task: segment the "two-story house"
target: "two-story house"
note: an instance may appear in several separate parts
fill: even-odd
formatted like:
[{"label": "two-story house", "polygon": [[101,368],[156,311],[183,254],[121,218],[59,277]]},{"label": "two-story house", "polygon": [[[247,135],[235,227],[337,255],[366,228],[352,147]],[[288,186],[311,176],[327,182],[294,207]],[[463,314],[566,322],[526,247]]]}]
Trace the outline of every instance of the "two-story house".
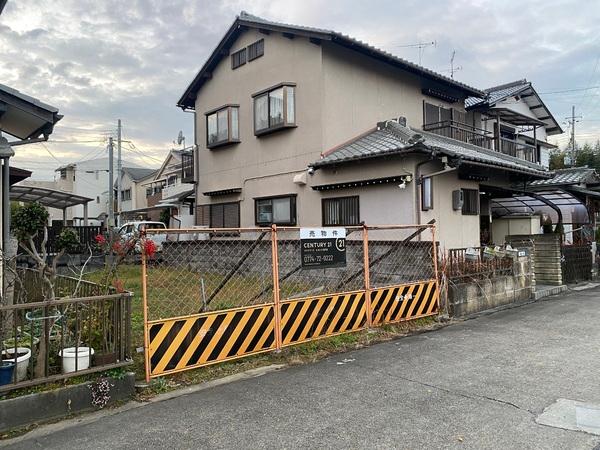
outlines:
[{"label": "two-story house", "polygon": [[481,124],[482,145],[494,149],[503,153],[537,163],[546,168],[549,168],[549,151],[557,146],[547,142],[547,137],[563,133],[562,128],[542,100],[530,82],[523,79],[490,88],[485,90],[486,95],[483,99],[474,97],[468,98],[466,102],[466,110],[471,112],[475,123]]},{"label": "two-story house", "polygon": [[159,220],[161,211],[167,209],[170,214],[170,223],[165,225],[174,228],[194,227],[195,211],[194,167],[191,150],[171,150],[160,167],[151,178],[145,178],[140,184],[146,198],[146,206],[143,211],[137,210],[132,211],[143,212],[148,219]]},{"label": "two-story house", "polygon": [[488,191],[480,185],[498,186],[549,177],[543,166],[496,150],[477,137],[459,139],[460,135],[444,135],[442,122],[450,120],[474,135],[483,114],[465,109],[465,101],[472,97],[485,100],[487,93],[436,73],[337,32],[269,21],[241,12],[177,104],[195,112],[195,134],[196,224],[212,227],[240,227],[278,225],[323,226],[369,224],[411,224],[437,220],[440,241],[448,248],[479,244],[481,216],[486,216]]},{"label": "two-story house", "polygon": [[118,184],[115,180],[115,198],[120,195],[120,210],[115,210],[119,216],[119,223],[122,224],[126,220],[135,217],[134,211],[148,207],[147,206],[145,191],[143,184],[153,178],[157,171],[157,169],[124,167],[121,173],[121,190],[117,193]]}]

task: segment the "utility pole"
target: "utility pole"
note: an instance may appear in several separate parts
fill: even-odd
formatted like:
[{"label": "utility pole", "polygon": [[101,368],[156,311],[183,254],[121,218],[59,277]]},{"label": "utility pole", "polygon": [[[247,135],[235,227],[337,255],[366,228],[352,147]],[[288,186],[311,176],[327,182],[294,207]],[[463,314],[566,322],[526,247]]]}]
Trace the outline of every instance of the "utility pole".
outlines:
[{"label": "utility pole", "polygon": [[109,161],[109,185],[108,189],[109,197],[108,214],[107,231],[111,232],[114,225],[114,168],[113,145],[113,138],[109,137],[108,149]]},{"label": "utility pole", "polygon": [[121,119],[118,119],[117,136],[117,202],[118,224],[121,225],[121,217],[122,203],[121,195],[122,185],[121,187],[122,179],[122,161],[121,150],[122,134]]},{"label": "utility pole", "polygon": [[575,167],[576,161],[576,151],[575,130],[575,123],[579,121],[575,119],[583,118],[580,116],[575,116],[575,106],[572,106],[572,116],[565,118],[568,120],[571,127],[571,167]]}]

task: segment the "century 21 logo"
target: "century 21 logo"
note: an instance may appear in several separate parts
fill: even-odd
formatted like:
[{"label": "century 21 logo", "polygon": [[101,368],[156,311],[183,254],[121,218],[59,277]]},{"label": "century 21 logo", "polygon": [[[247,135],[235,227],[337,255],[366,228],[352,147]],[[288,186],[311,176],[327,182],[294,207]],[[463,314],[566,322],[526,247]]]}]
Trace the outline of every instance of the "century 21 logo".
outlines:
[{"label": "century 21 logo", "polygon": [[345,239],[343,238],[339,238],[337,239],[336,240],[336,247],[339,252],[345,251]]}]

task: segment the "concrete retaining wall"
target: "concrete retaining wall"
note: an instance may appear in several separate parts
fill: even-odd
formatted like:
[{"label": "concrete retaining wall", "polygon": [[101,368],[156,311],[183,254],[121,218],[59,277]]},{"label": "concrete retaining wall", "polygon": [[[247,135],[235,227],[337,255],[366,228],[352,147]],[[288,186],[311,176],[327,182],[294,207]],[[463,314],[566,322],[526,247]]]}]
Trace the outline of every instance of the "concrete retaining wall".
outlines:
[{"label": "concrete retaining wall", "polygon": [[522,257],[514,262],[513,267],[514,275],[482,279],[461,283],[451,283],[448,288],[448,301],[450,314],[457,317],[465,316],[501,306],[527,301],[531,298],[535,288],[535,281],[530,258]]},{"label": "concrete retaining wall", "polygon": [[[70,415],[97,409],[92,403],[92,395],[90,387],[93,382],[89,382],[44,392],[34,393],[0,401],[0,432],[21,428],[34,423],[43,422],[66,417]],[[110,398],[108,405],[121,401],[128,400],[135,394],[135,374],[128,373],[122,378],[116,379],[112,378],[108,379],[111,386],[109,394]]]}]

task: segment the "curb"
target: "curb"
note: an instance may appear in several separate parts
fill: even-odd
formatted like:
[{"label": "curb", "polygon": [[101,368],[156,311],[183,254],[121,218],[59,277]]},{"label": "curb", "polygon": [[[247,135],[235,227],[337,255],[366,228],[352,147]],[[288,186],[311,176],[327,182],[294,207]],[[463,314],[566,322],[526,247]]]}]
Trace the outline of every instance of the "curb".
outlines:
[{"label": "curb", "polygon": [[[84,412],[97,410],[98,408],[92,404],[92,392],[90,387],[94,382],[90,381],[82,384],[69,386],[48,391],[30,394],[0,401],[0,432],[6,432],[40,422],[44,422],[58,419]],[[111,386],[107,406],[132,398],[135,393],[134,383],[136,378],[134,373],[128,371],[122,379],[108,378]]]}]

